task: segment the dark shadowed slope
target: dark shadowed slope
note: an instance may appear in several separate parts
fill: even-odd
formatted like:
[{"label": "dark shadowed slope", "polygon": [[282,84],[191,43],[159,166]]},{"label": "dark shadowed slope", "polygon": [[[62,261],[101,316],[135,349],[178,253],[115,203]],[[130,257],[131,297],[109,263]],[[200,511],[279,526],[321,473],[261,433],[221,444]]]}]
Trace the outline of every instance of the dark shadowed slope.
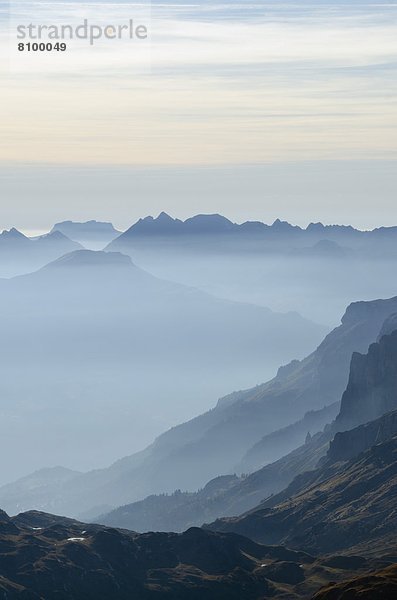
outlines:
[{"label": "dark shadowed slope", "polygon": [[384,569],[354,578],[340,583],[327,586],[313,596],[313,600],[391,600],[397,597],[397,565],[393,565]]},{"label": "dark shadowed slope", "polygon": [[[357,429],[339,434],[332,443],[324,465],[317,470],[298,477],[284,492],[245,515],[236,518],[219,520],[211,525],[211,529],[218,531],[234,531],[265,543],[282,543],[294,548],[304,548],[308,551],[323,553],[346,551],[370,554],[375,551],[385,554],[393,546],[397,530],[397,518],[395,507],[397,488],[397,412],[383,416],[380,420]],[[359,452],[354,458],[350,458],[354,451]],[[359,451],[369,446],[365,451]]]},{"label": "dark shadowed slope", "polygon": [[[1,571],[0,588],[7,599],[13,598],[95,600],[134,599],[139,600],[160,599],[169,600],[204,599],[213,600],[234,599],[259,600],[263,595],[280,596],[283,591],[283,584],[299,583],[305,577],[304,568],[310,569],[314,559],[303,553],[291,552],[282,548],[266,548],[239,536],[214,534],[193,528],[181,535],[171,533],[138,535],[42,514],[27,513],[10,520],[4,512],[0,517],[0,565]],[[273,566],[274,576],[270,567],[266,578],[261,565],[265,562]]]},{"label": "dark shadowed slope", "polygon": [[[339,581],[358,573],[364,574],[373,566],[373,562],[358,558],[348,560],[338,557],[316,558],[302,551],[292,551],[282,547],[265,547],[235,534],[220,534],[193,528],[182,534],[168,533],[139,534],[87,524],[47,514],[31,512],[10,519],[4,512],[0,512],[0,592],[4,599],[57,600],[175,600],[261,600],[267,598],[306,600],[322,586],[332,581]],[[378,561],[378,565],[387,566],[387,561]]]}]

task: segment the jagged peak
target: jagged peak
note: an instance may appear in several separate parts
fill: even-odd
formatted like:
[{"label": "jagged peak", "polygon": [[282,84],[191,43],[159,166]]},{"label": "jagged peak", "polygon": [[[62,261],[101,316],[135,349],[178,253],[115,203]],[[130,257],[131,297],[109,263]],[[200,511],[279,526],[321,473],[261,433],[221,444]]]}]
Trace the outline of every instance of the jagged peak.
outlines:
[{"label": "jagged peak", "polygon": [[178,220],[174,218],[169,215],[164,211],[163,211],[158,215],[157,219],[154,219],[154,220],[166,222],[174,222]]},{"label": "jagged peak", "polygon": [[271,226],[273,230],[280,231],[285,231],[298,230],[302,229],[299,226],[290,224],[288,221],[284,221],[278,218],[273,222]]},{"label": "jagged peak", "polygon": [[5,237],[6,238],[19,239],[23,239],[27,240],[30,239],[14,227],[13,227],[8,230],[4,229],[0,235]]}]

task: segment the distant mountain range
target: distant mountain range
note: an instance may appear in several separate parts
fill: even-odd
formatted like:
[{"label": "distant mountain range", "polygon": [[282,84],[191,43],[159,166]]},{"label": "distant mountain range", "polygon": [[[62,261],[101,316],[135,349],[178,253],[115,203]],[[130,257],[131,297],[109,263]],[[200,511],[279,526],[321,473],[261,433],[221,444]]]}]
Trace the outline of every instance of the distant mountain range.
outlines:
[{"label": "distant mountain range", "polygon": [[298,241],[305,239],[314,243],[324,240],[330,240],[334,242],[346,241],[359,243],[365,240],[372,239],[395,240],[397,236],[397,227],[384,227],[375,229],[371,231],[364,231],[355,229],[351,226],[339,225],[324,225],[320,223],[311,223],[305,229],[277,219],[270,225],[257,221],[248,221],[241,224],[234,223],[222,215],[216,214],[198,214],[184,221],[170,216],[166,212],[161,212],[156,219],[150,216],[140,219],[117,238],[112,248],[120,247],[136,237],[154,236],[166,237],[214,235],[218,236],[224,234],[229,237],[238,235],[256,237],[285,237],[294,238]]},{"label": "distant mountain range", "polygon": [[122,252],[131,256],[135,262],[155,275],[187,285],[191,285],[218,296],[234,300],[245,301],[284,311],[296,310],[301,314],[316,321],[334,326],[345,307],[357,299],[369,300],[373,298],[373,289],[377,290],[378,297],[389,297],[397,293],[390,272],[397,267],[397,227],[381,228],[370,231],[361,231],[348,226],[311,223],[306,229],[278,220],[271,225],[258,222],[234,223],[220,215],[197,215],[184,221],[175,219],[162,212],[157,218],[149,217],[141,219],[108,245],[106,250]]},{"label": "distant mountain range", "polygon": [[[130,256],[135,264],[158,277],[196,288],[221,298],[268,307],[277,312],[296,311],[313,321],[334,327],[346,305],[358,299],[372,299],[375,288],[379,297],[390,297],[396,293],[390,273],[397,265],[397,227],[384,227],[369,231],[361,231],[349,226],[312,223],[305,229],[277,219],[272,225],[259,222],[234,223],[221,215],[197,215],[185,220],[175,219],[163,212],[157,218],[147,217],[139,220],[124,232],[120,232],[110,223],[95,221],[80,222],[66,221],[55,224],[49,235],[25,240],[37,243],[36,247],[20,244],[22,251],[16,256],[16,244],[0,244],[0,276],[9,277],[34,271],[66,253],[78,248],[71,240],[89,249],[121,252]],[[55,242],[54,234],[62,232],[70,241],[69,245],[54,247],[52,252],[37,252],[46,237]],[[6,246],[10,246],[13,251],[6,251]]]}]

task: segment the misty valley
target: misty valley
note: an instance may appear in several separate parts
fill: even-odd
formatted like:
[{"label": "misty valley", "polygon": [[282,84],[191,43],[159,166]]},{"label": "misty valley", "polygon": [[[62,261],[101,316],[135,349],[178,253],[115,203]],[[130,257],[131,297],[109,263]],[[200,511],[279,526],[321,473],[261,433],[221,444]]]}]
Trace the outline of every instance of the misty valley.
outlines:
[{"label": "misty valley", "polygon": [[[50,232],[31,238],[14,228],[0,233],[0,366],[2,462],[0,496],[0,588],[5,598],[187,599],[342,598],[392,598],[396,588],[397,384],[397,300],[390,271],[396,262],[397,227],[362,231],[346,226],[309,225],[306,229],[278,221],[271,225],[255,222],[236,224],[219,215],[198,215],[183,221],[163,214],[140,219],[124,232],[100,221],[57,223]],[[363,595],[372,576],[369,595]]]}]

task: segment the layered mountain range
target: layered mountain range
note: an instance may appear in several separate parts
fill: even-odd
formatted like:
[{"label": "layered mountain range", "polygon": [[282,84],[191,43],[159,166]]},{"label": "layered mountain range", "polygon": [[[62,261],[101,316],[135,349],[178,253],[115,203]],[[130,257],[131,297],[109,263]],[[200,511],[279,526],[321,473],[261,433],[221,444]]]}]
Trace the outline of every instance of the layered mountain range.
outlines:
[{"label": "layered mountain range", "polygon": [[[165,600],[191,598],[214,600],[230,599],[261,600],[268,598],[310,599],[316,600],[362,598],[369,600],[392,599],[396,589],[395,564],[397,560],[395,503],[397,484],[397,409],[352,429],[336,432],[338,418],[321,436],[331,437],[331,443],[316,468],[302,473],[282,492],[262,502],[258,507],[239,517],[221,519],[203,529],[191,528],[183,533],[137,533],[77,521],[34,511],[11,518],[0,512],[0,562],[2,573],[0,588],[6,598],[54,599],[58,598],[91,599],[130,598],[131,594],[138,600],[154,598]],[[365,414],[372,402],[387,395],[391,385],[397,383],[395,353],[397,346],[397,331],[372,344],[360,371],[361,380],[367,382],[367,395],[354,394],[352,384],[358,381],[357,359],[352,360],[349,383],[341,405],[356,405]],[[382,411],[385,405],[376,401],[377,410]],[[224,488],[234,483],[230,480],[222,482]],[[381,373],[385,376],[383,387],[380,378]]]},{"label": "layered mountain range", "polygon": [[[40,486],[40,472],[35,475],[35,490],[30,489],[30,478],[0,488],[0,503],[7,511],[14,513],[22,509],[34,508],[71,515],[97,516],[107,508],[143,499],[150,494],[172,493],[177,489],[195,491],[216,476],[232,474],[250,450],[263,443],[266,448],[266,437],[280,428],[281,439],[286,436],[283,429],[296,420],[294,449],[287,443],[285,452],[282,445],[263,456],[264,466],[247,477],[240,478],[223,490],[224,479],[219,489],[215,483],[210,503],[201,501],[199,497],[187,495],[188,504],[193,500],[193,510],[181,511],[181,497],[172,509],[174,517],[169,518],[168,508],[164,511],[165,521],[161,523],[161,503],[169,507],[171,503],[168,498],[150,501],[156,510],[147,512],[143,527],[165,529],[171,522],[173,529],[181,530],[188,524],[200,524],[221,515],[235,515],[252,508],[266,496],[277,493],[290,483],[297,474],[315,466],[321,456],[325,454],[334,430],[330,428],[322,435],[312,431],[309,440],[301,421],[307,411],[320,410],[339,401],[348,381],[352,352],[366,353],[369,345],[377,338],[384,322],[397,311],[397,298],[357,303],[348,308],[340,326],[328,335],[313,354],[302,361],[296,361],[281,369],[274,380],[250,390],[224,398],[214,409],[165,433],[144,451],[116,462],[109,468],[76,475],[64,484],[51,485],[46,470],[44,483]],[[321,413],[325,416],[335,415],[333,407]],[[320,420],[317,425],[321,430],[325,422]],[[137,521],[133,519],[134,527],[139,529]]]},{"label": "layered mountain range", "polygon": [[172,217],[165,212],[161,212],[156,218],[149,216],[140,219],[117,238],[113,245],[113,249],[128,245],[131,240],[148,236],[179,239],[178,244],[183,236],[218,236],[224,235],[228,237],[247,236],[262,238],[285,238],[293,238],[297,241],[309,241],[313,244],[326,240],[337,243],[341,242],[349,245],[359,245],[368,240],[391,242],[395,241],[397,236],[397,227],[383,227],[368,231],[357,230],[351,226],[339,225],[324,225],[320,223],[311,223],[305,228],[300,227],[277,219],[270,225],[257,221],[248,221],[238,225],[220,214],[199,214],[185,220]]},{"label": "layered mountain range", "polygon": [[[349,460],[378,442],[387,440],[397,433],[397,413],[388,413],[391,409],[397,410],[397,355],[397,331],[389,336],[383,336],[379,343],[372,344],[367,355],[353,355],[347,391],[343,395],[341,409],[336,419],[326,427],[324,431],[308,437],[303,445],[275,462],[258,470],[247,477],[218,477],[196,493],[175,493],[170,496],[152,496],[143,501],[120,507],[109,514],[100,517],[100,521],[108,525],[144,530],[184,530],[187,526],[198,525],[222,515],[236,515],[250,509],[267,496],[271,496],[270,504],[274,503],[275,494],[292,482],[287,489],[287,498],[296,487],[294,477],[315,468],[325,460],[317,479],[329,471],[330,465]],[[363,395],[359,389],[352,392],[356,381],[367,382],[369,395]],[[365,366],[357,373],[358,356]],[[356,416],[347,422],[343,416],[347,413]],[[368,425],[356,427],[360,423],[370,421]],[[389,398],[387,403],[382,401],[385,395]],[[307,487],[307,479],[303,479],[303,485]],[[379,358],[374,365],[374,354]],[[346,432],[354,424],[355,428]]]},{"label": "layered mountain range", "polygon": [[[370,231],[359,231],[350,226],[311,224],[305,229],[279,220],[270,225],[259,222],[234,223],[221,215],[197,215],[183,221],[162,213],[157,218],[147,217],[141,219],[124,232],[118,231],[112,224],[92,220],[84,223],[65,221],[55,224],[48,235],[33,239],[26,238],[19,251],[19,259],[10,252],[10,245],[0,243],[0,276],[8,277],[33,271],[65,253],[77,249],[76,243],[90,249],[122,252],[129,255],[136,264],[159,277],[197,288],[228,300],[248,302],[283,312],[296,311],[314,321],[334,326],[345,306],[358,298],[371,299],[375,288],[380,297],[388,297],[396,293],[389,275],[397,260],[395,248],[396,227],[381,228]],[[60,251],[44,252],[38,251],[45,238],[53,240],[61,233],[69,239],[69,246]]]},{"label": "layered mountain range", "polygon": [[[44,469],[0,488],[0,506],[12,514],[36,508],[13,517],[0,512],[0,589],[5,598],[83,598],[192,599],[337,598],[392,598],[395,591],[397,463],[397,297],[384,300],[355,302],[349,306],[341,322],[307,358],[288,363],[267,383],[223,397],[213,409],[166,432],[144,450],[113,463],[110,467],[84,472],[60,467]],[[6,378],[11,374],[26,390],[22,407],[10,396],[4,405],[2,442],[12,459],[12,418],[7,422],[7,410],[28,414],[26,434],[30,440],[59,434],[59,426],[49,427],[51,410],[63,421],[72,413],[76,419],[67,423],[71,446],[80,454],[83,442],[92,447],[90,428],[97,430],[96,413],[88,402],[85,421],[80,388],[76,387],[65,403],[65,364],[71,380],[94,381],[91,361],[99,384],[93,394],[103,393],[104,407],[112,397],[114,413],[122,416],[131,431],[131,421],[118,403],[114,379],[105,386],[112,358],[142,367],[142,357],[175,363],[182,371],[192,347],[194,364],[231,370],[234,351],[236,367],[249,356],[265,357],[262,340],[275,342],[266,330],[253,328],[266,317],[280,329],[288,317],[257,307],[214,298],[204,292],[151,276],[120,252],[91,252],[83,249],[64,255],[36,273],[0,282],[0,306],[5,343],[0,344],[3,398],[10,394]],[[239,228],[219,217],[200,217],[181,223],[164,215],[158,220],[143,220],[133,233],[133,239],[176,238],[209,239],[221,227],[226,237]],[[353,249],[334,240],[314,241],[324,255],[340,253],[349,261]],[[300,236],[302,231],[277,222],[266,235]],[[49,372],[54,381],[52,405],[37,393],[42,376],[48,390]],[[389,240],[393,240],[393,231],[365,232],[359,240]],[[101,526],[52,515],[48,512],[101,521]],[[306,334],[313,324],[290,314]],[[356,232],[337,228],[331,232],[348,236],[357,241]],[[160,367],[143,377],[146,388]],[[307,250],[297,244],[296,255],[307,257]],[[109,434],[115,427],[106,414]],[[40,364],[52,367],[41,374]],[[23,377],[15,377],[23,365]]]}]

